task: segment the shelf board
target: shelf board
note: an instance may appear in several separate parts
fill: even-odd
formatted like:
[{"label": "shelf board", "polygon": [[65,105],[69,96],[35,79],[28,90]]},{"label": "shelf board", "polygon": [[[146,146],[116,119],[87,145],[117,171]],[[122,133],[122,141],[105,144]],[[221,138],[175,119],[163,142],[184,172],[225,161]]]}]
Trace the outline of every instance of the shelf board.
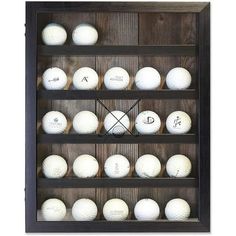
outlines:
[{"label": "shelf board", "polygon": [[90,135],[70,134],[38,134],[37,137],[37,142],[40,143],[196,143],[197,141],[197,135],[193,134],[176,135],[170,134],[145,135],[124,135],[120,137],[118,137],[111,135],[89,134]]},{"label": "shelf board", "polygon": [[141,90],[85,90],[46,90],[42,89],[37,91],[37,99],[54,100],[68,100],[87,99],[85,100],[94,99],[196,99],[197,97],[196,89],[178,90],[161,89],[159,90],[147,90],[149,91]]},{"label": "shelf board", "polygon": [[75,55],[91,56],[96,55],[125,55],[154,56],[160,56],[158,55],[165,56],[195,56],[197,51],[197,46],[192,44],[187,45],[174,45],[144,46],[140,45],[134,46],[129,45],[121,46],[110,46],[102,45],[82,46],[72,45],[52,46],[38,45],[38,54],[45,56],[59,56],[66,55],[70,56]]},{"label": "shelf board", "polygon": [[85,188],[94,187],[98,188],[115,187],[121,187],[125,188],[134,187],[144,187],[142,186],[149,187],[196,187],[198,183],[197,178],[167,178],[169,177],[163,178],[140,178],[136,177],[120,178],[110,178],[106,177],[102,178],[83,178],[69,177],[58,179],[49,179],[41,177],[37,181],[37,186],[40,188]]}]

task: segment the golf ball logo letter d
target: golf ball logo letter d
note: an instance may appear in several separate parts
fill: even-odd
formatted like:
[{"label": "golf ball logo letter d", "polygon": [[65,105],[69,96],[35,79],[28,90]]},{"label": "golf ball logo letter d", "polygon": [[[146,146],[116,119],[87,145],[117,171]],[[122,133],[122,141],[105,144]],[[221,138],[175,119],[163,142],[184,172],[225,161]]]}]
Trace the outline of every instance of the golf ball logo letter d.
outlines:
[{"label": "golf ball logo letter d", "polygon": [[145,118],[143,122],[145,124],[150,124],[154,123],[155,119],[153,117],[149,116],[147,118],[146,116],[146,120]]}]

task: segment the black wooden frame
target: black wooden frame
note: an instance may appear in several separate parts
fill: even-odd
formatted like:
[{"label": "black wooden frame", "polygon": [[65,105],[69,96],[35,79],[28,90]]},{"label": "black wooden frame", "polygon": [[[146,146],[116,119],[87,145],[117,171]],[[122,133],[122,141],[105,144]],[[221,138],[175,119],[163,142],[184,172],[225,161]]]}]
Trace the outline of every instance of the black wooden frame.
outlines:
[{"label": "black wooden frame", "polygon": [[[26,147],[26,160],[25,164],[26,168],[25,194],[26,232],[123,232],[127,231],[140,232],[155,232],[159,231],[168,232],[194,232],[192,231],[206,232],[210,231],[210,4],[201,2],[177,3],[172,2],[133,3],[83,2],[27,2],[26,5]],[[63,91],[55,92],[50,94],[46,91],[37,93],[36,79],[37,71],[37,57],[38,53],[47,54],[55,54],[60,55],[60,47],[37,46],[37,13],[47,12],[64,11],[83,11],[87,12],[100,11],[133,12],[192,12],[197,13],[198,21],[198,43],[196,47],[192,46],[158,46],[154,48],[142,46],[137,50],[136,46],[128,50],[128,54],[140,54],[181,55],[189,55],[196,54],[198,59],[198,94],[194,91],[173,92],[165,91],[158,93],[159,98],[197,98],[198,126],[198,136],[190,137],[197,140],[198,146],[199,167],[198,171],[199,181],[193,179],[181,181],[184,186],[193,185],[198,185],[199,189],[198,200],[199,204],[198,213],[199,219],[185,222],[170,222],[166,220],[159,220],[156,222],[140,222],[136,221],[112,222],[101,221],[87,222],[49,222],[37,221],[37,186],[54,187],[69,186],[86,187],[88,183],[92,187],[105,185],[100,179],[93,183],[89,180],[85,180],[79,183],[73,180],[72,184],[68,179],[58,183],[42,180],[37,181],[36,167],[37,147],[37,142],[49,142],[55,137],[48,135],[37,136],[36,127],[37,114],[36,110],[37,106],[37,99],[42,97],[48,99],[59,98],[64,99],[73,99],[75,95],[71,93],[68,98]],[[97,54],[120,54],[125,49],[121,46],[117,47],[108,47],[94,46],[91,51],[91,47],[85,47],[82,51],[83,54]],[[117,94],[101,93],[97,91],[91,94],[82,93],[81,97],[76,97],[76,99],[84,99],[82,98],[95,99],[101,96],[104,98],[115,98]],[[161,179],[155,184],[159,185],[178,186],[178,180],[168,181]],[[123,180],[116,180],[113,182],[106,180],[107,186],[123,186]],[[133,93],[125,95],[123,98],[135,98],[139,95],[145,97],[145,92],[137,94]],[[140,179],[136,182],[130,179],[130,186],[139,186],[143,184]],[[66,46],[68,54],[75,52],[76,48]],[[168,137],[165,136],[156,138],[158,142],[165,142]],[[153,182],[149,180],[145,180],[147,186],[153,186]],[[92,142],[96,141],[97,136],[86,138]],[[146,98],[152,98],[156,95],[151,93]],[[128,141],[134,142],[138,141],[131,141],[136,137],[130,137]],[[188,140],[189,136],[183,136],[184,140]],[[145,142],[143,137],[140,142]],[[173,136],[171,142],[175,141]],[[57,141],[60,142],[60,136]],[[148,143],[151,139],[147,139]]]}]

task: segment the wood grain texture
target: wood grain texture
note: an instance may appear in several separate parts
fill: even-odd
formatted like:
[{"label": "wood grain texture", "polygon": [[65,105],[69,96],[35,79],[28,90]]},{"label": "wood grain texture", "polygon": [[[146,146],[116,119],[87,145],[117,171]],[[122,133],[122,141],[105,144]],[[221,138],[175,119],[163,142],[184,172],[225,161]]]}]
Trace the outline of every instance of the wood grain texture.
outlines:
[{"label": "wood grain texture", "polygon": [[99,35],[98,44],[107,45],[137,45],[138,43],[138,14],[136,13],[97,13],[96,16],[96,27],[98,31]]},{"label": "wood grain texture", "polygon": [[156,13],[158,14],[150,13],[139,13],[139,45],[158,45],[162,44],[166,45],[171,44],[194,44],[196,41],[196,14],[189,14],[167,13]]}]

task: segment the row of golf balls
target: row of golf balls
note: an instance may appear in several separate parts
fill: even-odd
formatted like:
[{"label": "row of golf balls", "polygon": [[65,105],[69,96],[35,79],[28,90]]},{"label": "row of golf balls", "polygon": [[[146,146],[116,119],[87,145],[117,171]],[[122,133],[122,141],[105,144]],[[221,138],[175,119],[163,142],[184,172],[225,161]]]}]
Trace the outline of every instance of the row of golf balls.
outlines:
[{"label": "row of golf balls", "polygon": [[[98,39],[98,33],[96,29],[91,25],[86,23],[82,23],[75,27],[75,28],[72,33],[72,39],[75,45],[92,45],[96,43]],[[43,29],[42,34],[42,38],[43,42],[47,45],[63,45],[66,41],[67,37],[67,33],[63,26],[60,25],[56,23],[50,23]]]},{"label": "row of golf balls", "polygon": [[[104,120],[104,127],[108,134],[124,134],[130,127],[130,120],[128,116],[124,112],[116,110],[111,112],[107,114]],[[137,131],[141,134],[154,134],[159,131],[161,125],[161,121],[159,117],[155,112],[147,110],[139,113],[135,120],[135,127]],[[81,111],[77,113],[73,119],[73,129],[79,134],[90,134],[96,132],[99,124],[99,121],[97,117],[93,112],[89,111]],[[169,133],[176,134],[184,134],[188,132],[191,128],[191,120],[190,116],[186,113],[182,111],[174,111],[167,117],[166,122],[166,127]],[[67,120],[65,116],[61,112],[57,111],[50,111],[43,116],[42,121],[42,127],[45,132],[49,134],[56,134],[63,133],[67,127]]]},{"label": "row of golf balls", "polygon": [[[103,214],[104,218],[108,221],[123,221],[127,219],[129,214],[129,210],[128,206],[124,200],[118,198],[114,198],[109,200],[104,204],[103,209]],[[73,204],[72,209],[72,215],[75,221],[93,221],[97,217],[98,211],[97,206],[95,202],[87,198],[83,198],[78,200]],[[144,198],[137,202],[134,208],[134,215],[137,220],[144,221],[152,221],[157,220],[160,214],[160,210],[159,206],[157,202],[150,198]],[[180,198],[176,198],[171,200],[166,204],[165,209],[165,215],[168,220],[175,221],[183,221],[188,219],[190,215],[191,209],[187,201]],[[52,198],[47,200],[42,204],[41,209],[42,215],[44,220],[49,221],[60,221],[64,220],[67,211],[64,202],[56,198]]]},{"label": "row of golf balls", "polygon": [[[128,159],[124,156],[120,154],[115,154],[107,158],[104,165],[104,170],[107,176],[113,178],[121,178],[125,177],[129,174],[130,170],[130,163]],[[135,164],[135,171],[139,177],[144,178],[151,178],[155,177],[159,175],[161,170],[161,164],[159,160],[156,156],[150,154],[146,154],[139,157]],[[99,170],[99,164],[97,160],[92,155],[84,154],[77,157],[73,163],[73,171],[76,176],[80,178],[88,178],[95,177]],[[42,171],[45,177],[50,178],[60,178],[64,177],[68,170],[68,165],[64,158],[58,155],[51,155],[44,159],[42,166]],[[186,177],[190,174],[192,166],[190,160],[186,156],[181,154],[177,154],[170,157],[166,164],[166,168],[167,174],[171,177]]]},{"label": "row of golf balls", "polygon": [[[161,77],[159,72],[155,68],[151,67],[144,67],[137,72],[135,76],[135,84],[138,89],[143,90],[151,90],[155,89],[159,87],[161,83]],[[97,73],[94,69],[87,67],[82,67],[75,72],[73,76],[73,85],[75,89],[82,90],[91,90],[96,88],[99,82],[99,77]],[[105,73],[104,78],[104,84],[107,89],[112,90],[122,90],[127,88],[130,82],[130,77],[127,71],[120,67],[112,67]],[[166,77],[166,84],[169,89],[176,90],[180,90],[187,89],[190,85],[192,80],[191,75],[187,69],[180,67],[175,67],[169,71]],[[42,76],[42,82],[44,87],[48,90],[60,90],[64,89],[68,81],[67,76],[63,70],[57,67],[53,67],[46,69]]]}]

